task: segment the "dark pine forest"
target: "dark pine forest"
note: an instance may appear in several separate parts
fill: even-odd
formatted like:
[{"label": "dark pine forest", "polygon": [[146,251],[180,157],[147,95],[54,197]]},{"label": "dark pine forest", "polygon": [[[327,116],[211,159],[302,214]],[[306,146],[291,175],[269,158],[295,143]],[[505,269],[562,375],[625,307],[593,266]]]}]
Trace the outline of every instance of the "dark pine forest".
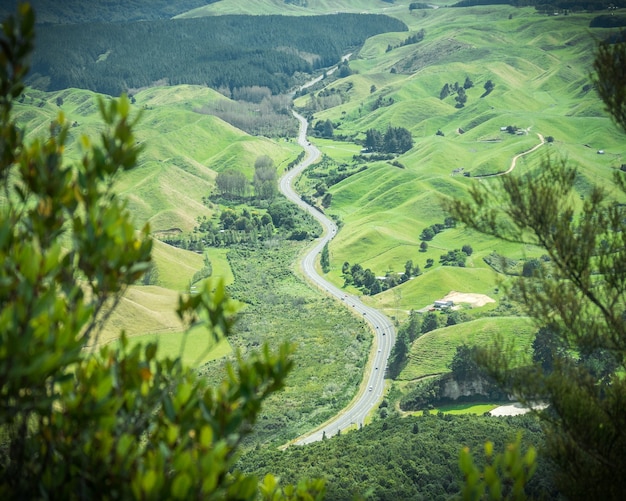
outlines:
[{"label": "dark pine forest", "polygon": [[117,95],[129,89],[145,87],[162,80],[171,85],[184,84],[207,85],[214,88],[227,87],[231,89],[250,86],[266,86],[275,94],[281,93],[298,83],[298,77],[338,62],[343,54],[358,47],[368,38],[379,33],[408,30],[405,24],[389,17],[378,15],[342,14],[329,16],[294,17],[280,16],[225,16],[178,20],[160,20],[130,23],[108,24],[97,23],[62,25],[43,25],[39,27],[29,84],[48,91],[69,88],[83,88],[110,95]]}]

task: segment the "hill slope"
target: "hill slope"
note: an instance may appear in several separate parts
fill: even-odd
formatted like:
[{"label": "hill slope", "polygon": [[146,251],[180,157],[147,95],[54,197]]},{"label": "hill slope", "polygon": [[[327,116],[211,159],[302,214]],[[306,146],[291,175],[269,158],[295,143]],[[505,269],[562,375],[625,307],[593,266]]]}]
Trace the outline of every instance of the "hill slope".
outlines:
[{"label": "hill slope", "polygon": [[[441,198],[462,196],[480,175],[500,173],[510,168],[513,157],[541,144],[538,134],[554,140],[519,159],[511,176],[531,172],[549,155],[554,159],[566,158],[579,168],[579,193],[584,198],[592,181],[610,182],[613,169],[620,166],[626,153],[623,139],[606,114],[588,79],[596,37],[605,36],[606,30],[588,31],[592,15],[582,14],[557,18],[540,15],[530,8],[518,9],[508,6],[424,10],[413,16],[399,16],[411,28],[409,33],[389,33],[370,38],[350,65],[355,74],[326,84],[326,88],[297,99],[301,112],[313,114],[313,122],[331,120],[335,137],[344,137],[344,141],[321,140],[317,143],[330,160],[311,181],[301,180],[301,188],[309,194],[333,171],[350,164],[367,169],[326,187],[333,199],[328,211],[341,219],[345,226],[331,245],[331,278],[339,285],[343,284],[342,269],[345,262],[369,268],[378,276],[403,271],[405,262],[411,259],[426,274],[371,299],[390,313],[420,308],[451,291],[488,292],[496,286],[493,272],[481,259],[495,250],[516,259],[532,256],[535,251],[501,244],[458,228],[443,231],[429,242],[428,252],[419,252],[421,230],[433,224],[444,222]],[[390,126],[409,129],[415,146],[392,162],[354,158],[353,144],[362,145],[368,128],[384,132]],[[446,267],[445,278],[433,281],[426,277],[438,272],[440,255],[469,243],[475,249],[465,269]],[[462,87],[469,77],[472,85],[463,90],[468,98],[464,106],[458,106],[454,89],[443,97],[442,88]],[[423,30],[424,38],[417,43],[406,43],[408,37]],[[484,86],[489,80],[495,87],[488,93]],[[484,179],[482,183],[497,184],[497,179]],[[333,101],[323,96],[341,96]],[[502,129],[511,126],[514,134]]]}]

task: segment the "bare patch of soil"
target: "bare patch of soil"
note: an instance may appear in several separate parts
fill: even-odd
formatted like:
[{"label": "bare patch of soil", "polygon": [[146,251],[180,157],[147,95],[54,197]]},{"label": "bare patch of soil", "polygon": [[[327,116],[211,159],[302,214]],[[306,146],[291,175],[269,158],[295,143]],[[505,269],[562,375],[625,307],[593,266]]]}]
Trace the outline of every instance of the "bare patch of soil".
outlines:
[{"label": "bare patch of soil", "polygon": [[469,293],[464,293],[452,291],[444,297],[443,300],[449,300],[453,301],[455,305],[459,303],[469,304],[473,307],[480,307],[485,305],[489,303],[495,303],[496,301],[492,298],[488,296],[483,294]]}]

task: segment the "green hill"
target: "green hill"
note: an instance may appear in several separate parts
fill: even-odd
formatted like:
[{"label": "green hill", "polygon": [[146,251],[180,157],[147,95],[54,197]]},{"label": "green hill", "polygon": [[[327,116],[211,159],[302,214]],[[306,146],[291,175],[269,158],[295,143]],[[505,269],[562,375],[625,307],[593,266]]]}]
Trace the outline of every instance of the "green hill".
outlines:
[{"label": "green hill", "polygon": [[222,0],[213,4],[193,9],[175,17],[184,18],[232,14],[243,15],[264,15],[273,14],[301,16],[323,14],[348,13],[383,13],[388,15],[401,11],[408,11],[408,5],[398,5],[380,0],[250,0],[243,2],[236,0]]},{"label": "green hill", "polygon": [[[588,29],[591,13],[556,17],[541,15],[531,8],[518,9],[507,5],[486,7],[434,9],[397,15],[409,26],[409,33],[387,33],[370,38],[350,63],[355,73],[346,78],[329,82],[321,92],[341,94],[342,104],[327,109],[311,108],[311,96],[305,95],[295,103],[315,120],[332,120],[335,135],[346,139],[315,141],[338,168],[342,164],[367,165],[367,169],[327,188],[333,199],[328,212],[340,218],[344,226],[330,246],[331,264],[330,279],[342,286],[341,268],[344,262],[359,263],[380,276],[388,271],[401,272],[407,259],[419,265],[425,275],[370,299],[372,303],[386,308],[389,313],[419,308],[451,290],[483,292],[496,287],[495,276],[481,259],[495,250],[517,260],[536,251],[503,245],[459,229],[443,231],[430,242],[427,253],[419,253],[419,233],[429,225],[443,222],[442,198],[462,196],[477,180],[473,177],[507,171],[514,157],[539,144],[538,133],[555,140],[518,159],[513,175],[531,172],[548,156],[555,160],[565,158],[579,168],[579,194],[584,198],[592,181],[610,182],[613,170],[621,165],[626,152],[623,139],[608,117],[589,81],[595,40],[606,35],[606,29]],[[408,128],[415,142],[413,149],[396,158],[397,166],[388,161],[369,162],[344,153],[348,144],[362,144],[368,128],[383,132],[390,126]],[[438,256],[469,243],[475,248],[467,269],[447,268],[442,276]],[[467,101],[463,107],[456,107],[456,91],[441,100],[443,86],[463,85],[467,76],[474,84],[465,90]],[[424,29],[424,40],[402,46],[407,37]],[[495,86],[489,94],[483,86],[489,79]],[[501,130],[509,125],[518,129],[518,135]],[[425,269],[426,259],[434,260],[434,267]],[[497,184],[497,179],[484,179],[481,183]]]},{"label": "green hill", "polygon": [[536,328],[528,318],[522,317],[488,317],[435,330],[423,335],[414,342],[409,353],[409,362],[398,377],[399,381],[410,381],[426,376],[448,372],[456,347],[463,344],[485,346],[491,345],[499,336],[506,343],[512,343],[516,352],[528,361],[529,347],[532,341]]},{"label": "green hill", "polygon": [[[190,233],[197,224],[197,217],[211,217],[217,208],[202,202],[212,191],[216,174],[226,168],[239,167],[251,180],[254,162],[258,155],[267,154],[279,165],[292,160],[297,154],[295,147],[284,141],[279,142],[249,135],[212,116],[192,111],[208,101],[226,98],[206,87],[178,86],[146,89],[136,94],[134,107],[141,116],[136,128],[136,136],[145,146],[137,168],[120,176],[116,181],[120,195],[125,198],[138,226],[148,222],[154,235]],[[131,286],[97,340],[107,342],[118,337],[123,328],[131,338],[148,334],[168,334],[168,342],[163,349],[179,349],[182,325],[174,312],[179,292],[189,292],[189,285],[195,273],[204,267],[204,255],[170,246],[155,240],[153,257],[157,271],[153,286]],[[83,134],[95,139],[101,126],[95,93],[76,89],[47,93],[28,88],[16,104],[16,115],[28,137],[34,138],[47,132],[50,123],[61,111],[71,126],[67,157],[76,160],[81,156],[80,138]],[[224,250],[208,249],[206,254],[212,266],[214,277],[223,278],[228,285],[234,280]],[[229,350],[227,344],[217,346],[213,355],[208,354],[200,362]],[[186,343],[190,358],[199,352],[195,342]]]}]

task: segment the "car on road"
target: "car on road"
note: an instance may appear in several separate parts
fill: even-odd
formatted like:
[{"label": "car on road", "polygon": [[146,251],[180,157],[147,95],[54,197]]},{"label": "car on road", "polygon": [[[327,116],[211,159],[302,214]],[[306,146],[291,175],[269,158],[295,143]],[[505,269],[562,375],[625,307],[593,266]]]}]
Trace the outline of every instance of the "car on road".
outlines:
[{"label": "car on road", "polygon": [[369,388],[369,391],[372,391],[373,387],[371,385]]}]

